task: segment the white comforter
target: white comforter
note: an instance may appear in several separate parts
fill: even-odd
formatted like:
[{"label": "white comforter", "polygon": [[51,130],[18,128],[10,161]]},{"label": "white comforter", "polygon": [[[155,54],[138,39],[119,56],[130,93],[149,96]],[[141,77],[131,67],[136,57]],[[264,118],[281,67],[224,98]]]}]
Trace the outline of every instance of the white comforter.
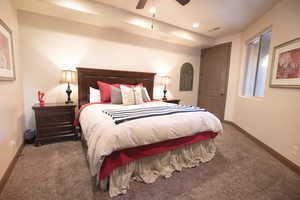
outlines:
[{"label": "white comforter", "polygon": [[152,102],[138,105],[127,106],[111,104],[98,104],[90,105],[83,109],[80,115],[80,122],[84,136],[87,141],[88,149],[88,158],[92,175],[96,175],[99,171],[105,156],[109,155],[113,152],[118,150],[150,144],[172,139],[193,135],[200,132],[209,131],[220,133],[222,132],[222,126],[218,118],[208,112],[198,112],[180,113],[169,115],[138,119],[126,122],[116,125],[110,117],[102,112],[103,109],[119,108],[124,109],[135,108],[151,106],[174,105],[174,104],[159,102]]}]

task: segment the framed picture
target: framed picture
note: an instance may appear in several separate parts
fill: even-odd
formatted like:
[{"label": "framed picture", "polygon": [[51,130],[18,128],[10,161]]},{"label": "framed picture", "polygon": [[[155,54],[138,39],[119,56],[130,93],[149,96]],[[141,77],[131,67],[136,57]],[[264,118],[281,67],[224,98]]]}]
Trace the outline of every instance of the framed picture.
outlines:
[{"label": "framed picture", "polygon": [[282,44],[278,46],[274,47],[273,55],[272,70],[271,72],[270,87],[296,88],[300,88],[300,38],[296,38],[296,39],[290,41]]},{"label": "framed picture", "polygon": [[6,24],[0,19],[0,80],[15,80],[15,73],[13,45],[13,39],[12,32]]}]

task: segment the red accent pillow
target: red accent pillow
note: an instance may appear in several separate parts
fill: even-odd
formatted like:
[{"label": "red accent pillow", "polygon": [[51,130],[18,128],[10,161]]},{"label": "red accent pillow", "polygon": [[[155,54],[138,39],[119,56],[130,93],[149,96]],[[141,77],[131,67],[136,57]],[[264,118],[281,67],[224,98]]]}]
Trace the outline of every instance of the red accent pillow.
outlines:
[{"label": "red accent pillow", "polygon": [[97,80],[97,84],[99,88],[101,97],[101,103],[106,103],[111,101],[110,86],[114,86],[115,87],[120,88],[120,84],[109,84],[104,82],[98,81]]}]

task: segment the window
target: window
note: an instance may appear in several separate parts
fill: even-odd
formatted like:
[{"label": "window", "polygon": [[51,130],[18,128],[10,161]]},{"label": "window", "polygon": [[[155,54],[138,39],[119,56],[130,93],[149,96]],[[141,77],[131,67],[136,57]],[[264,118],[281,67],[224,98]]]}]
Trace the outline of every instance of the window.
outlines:
[{"label": "window", "polygon": [[271,38],[272,30],[268,30],[247,44],[246,65],[243,87],[243,96],[264,96],[264,88],[267,72],[268,63],[269,59],[269,50]]}]

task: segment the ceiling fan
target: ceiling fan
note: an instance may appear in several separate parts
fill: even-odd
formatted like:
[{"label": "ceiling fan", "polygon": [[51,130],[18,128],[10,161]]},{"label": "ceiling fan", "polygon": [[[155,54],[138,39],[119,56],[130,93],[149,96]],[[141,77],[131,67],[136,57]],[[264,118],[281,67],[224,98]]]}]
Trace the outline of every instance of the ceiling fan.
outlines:
[{"label": "ceiling fan", "polygon": [[[147,3],[147,0],[139,0],[137,5],[136,8],[137,9],[143,9],[144,8],[146,3]],[[190,2],[190,0],[175,0],[182,5],[183,6],[184,6]]]}]

